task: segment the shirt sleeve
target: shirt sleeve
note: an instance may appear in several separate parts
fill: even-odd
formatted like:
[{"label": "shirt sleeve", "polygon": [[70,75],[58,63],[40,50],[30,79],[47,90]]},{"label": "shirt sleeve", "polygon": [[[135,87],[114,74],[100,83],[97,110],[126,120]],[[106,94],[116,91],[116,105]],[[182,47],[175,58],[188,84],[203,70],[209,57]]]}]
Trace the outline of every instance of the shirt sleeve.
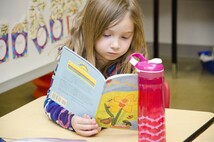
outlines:
[{"label": "shirt sleeve", "polygon": [[[46,99],[44,103],[44,108],[45,112],[49,118],[51,120],[60,126],[66,129],[68,129],[72,131],[75,131],[72,126],[71,121],[74,115],[74,114],[70,112],[66,109],[60,105],[50,98],[48,97],[50,92],[50,90],[48,90]],[[55,69],[52,77],[51,84],[52,86],[53,78],[55,75],[55,73],[58,67],[58,63]]]},{"label": "shirt sleeve", "polygon": [[50,119],[56,123],[57,124],[66,129],[68,129],[72,131],[74,131],[74,130],[71,123],[72,117],[75,115],[73,114],[64,108],[48,97],[47,97],[44,103],[44,108],[45,112],[49,118]]}]

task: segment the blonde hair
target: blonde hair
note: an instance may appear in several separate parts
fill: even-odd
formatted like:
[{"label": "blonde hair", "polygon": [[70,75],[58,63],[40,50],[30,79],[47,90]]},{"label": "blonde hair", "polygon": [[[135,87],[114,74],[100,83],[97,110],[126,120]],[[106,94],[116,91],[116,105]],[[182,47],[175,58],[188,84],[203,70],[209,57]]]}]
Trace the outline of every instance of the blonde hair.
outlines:
[{"label": "blonde hair", "polygon": [[105,75],[106,70],[112,65],[116,63],[121,63],[121,73],[131,73],[131,65],[129,64],[127,59],[130,54],[136,52],[141,53],[145,56],[147,56],[147,48],[144,33],[143,23],[142,19],[141,10],[139,4],[137,0],[87,0],[86,4],[82,10],[76,15],[70,33],[71,34],[67,43],[67,46],[86,59],[91,63],[96,66],[96,55],[94,46],[96,42],[102,35],[105,30],[113,23],[118,23],[124,17],[127,12],[129,12],[134,25],[134,35],[129,50],[122,56],[114,61],[111,62],[100,70]]}]

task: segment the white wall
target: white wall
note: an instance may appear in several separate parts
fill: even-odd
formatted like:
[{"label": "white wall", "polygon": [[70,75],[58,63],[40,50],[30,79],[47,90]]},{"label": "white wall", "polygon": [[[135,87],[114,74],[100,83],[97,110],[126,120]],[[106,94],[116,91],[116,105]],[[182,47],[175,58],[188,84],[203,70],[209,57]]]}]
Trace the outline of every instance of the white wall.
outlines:
[{"label": "white wall", "polygon": [[[45,0],[46,4],[44,11],[41,12],[44,18],[49,35],[46,45],[41,53],[38,52],[32,40],[29,35],[30,32],[28,30],[27,47],[27,54],[22,57],[14,59],[13,56],[11,40],[11,32],[14,25],[22,21],[25,15],[29,18],[29,9],[32,4],[33,0],[0,0],[0,22],[5,23],[4,22],[8,23],[9,27],[8,32],[9,30],[8,36],[9,56],[6,62],[0,63],[0,94],[3,92],[18,86],[50,72],[54,70],[56,63],[57,51],[59,43],[65,38],[68,32],[67,25],[66,17],[63,15],[63,35],[60,40],[53,43],[51,41],[50,34],[51,36],[50,30],[50,26],[49,21],[51,13],[51,9],[50,5],[52,0]],[[85,3],[85,0],[82,0],[83,4]]]},{"label": "white wall", "polygon": [[[193,45],[209,46],[213,46],[214,44],[214,0],[177,0],[178,2],[178,8],[177,31],[177,40],[178,44]],[[159,0],[159,39],[160,43],[171,43],[171,0]],[[140,0],[140,3],[143,10],[144,16],[144,22],[146,38],[148,42],[153,42],[153,0]]]}]

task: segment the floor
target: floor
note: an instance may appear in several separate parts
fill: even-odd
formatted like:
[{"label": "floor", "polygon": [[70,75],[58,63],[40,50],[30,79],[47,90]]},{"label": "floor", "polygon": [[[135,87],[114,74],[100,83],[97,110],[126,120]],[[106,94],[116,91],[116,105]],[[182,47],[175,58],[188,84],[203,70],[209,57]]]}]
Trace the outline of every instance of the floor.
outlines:
[{"label": "floor", "polygon": [[[205,111],[214,112],[214,75],[202,69],[201,65],[199,60],[195,59],[189,60],[191,59],[179,59],[177,66],[177,77],[175,78],[172,73],[171,64],[169,59],[163,59],[165,70],[165,77],[170,86],[171,93],[170,102],[170,108],[182,109],[193,110]],[[28,82],[18,87],[4,93],[0,94],[0,117],[16,109],[33,100],[34,100],[33,93],[36,88],[32,82]]]}]

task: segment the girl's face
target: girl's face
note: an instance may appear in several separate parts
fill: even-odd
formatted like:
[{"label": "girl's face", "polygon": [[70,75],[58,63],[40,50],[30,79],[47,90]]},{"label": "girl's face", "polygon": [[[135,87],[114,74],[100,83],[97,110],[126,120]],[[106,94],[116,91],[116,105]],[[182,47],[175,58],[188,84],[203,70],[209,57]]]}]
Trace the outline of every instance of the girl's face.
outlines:
[{"label": "girl's face", "polygon": [[125,54],[128,50],[132,41],[134,33],[134,25],[130,17],[128,12],[123,19],[120,22],[113,26],[110,25],[103,33],[101,37],[99,38],[95,44],[96,58],[97,56],[98,64],[100,65],[104,65],[108,63],[108,62],[116,59],[120,57]]}]

